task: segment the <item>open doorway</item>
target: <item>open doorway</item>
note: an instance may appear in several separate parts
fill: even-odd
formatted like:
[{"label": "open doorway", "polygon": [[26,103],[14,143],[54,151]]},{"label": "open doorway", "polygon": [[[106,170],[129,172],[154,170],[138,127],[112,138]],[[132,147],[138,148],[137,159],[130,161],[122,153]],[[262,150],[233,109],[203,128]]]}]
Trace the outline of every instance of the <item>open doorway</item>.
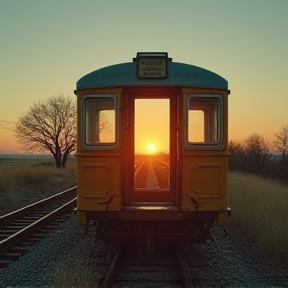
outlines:
[{"label": "open doorway", "polygon": [[172,124],[171,117],[174,113],[175,107],[173,106],[174,102],[170,97],[160,95],[161,97],[154,96],[153,99],[149,93],[146,97],[142,95],[140,97],[136,95],[130,102],[132,106],[129,110],[131,115],[129,115],[131,126],[131,134],[129,146],[132,153],[129,153],[129,157],[128,162],[130,166],[130,176],[129,200],[137,202],[172,202],[176,200],[175,191],[172,187],[175,187],[175,179],[176,163],[172,163],[176,152],[176,125]]}]

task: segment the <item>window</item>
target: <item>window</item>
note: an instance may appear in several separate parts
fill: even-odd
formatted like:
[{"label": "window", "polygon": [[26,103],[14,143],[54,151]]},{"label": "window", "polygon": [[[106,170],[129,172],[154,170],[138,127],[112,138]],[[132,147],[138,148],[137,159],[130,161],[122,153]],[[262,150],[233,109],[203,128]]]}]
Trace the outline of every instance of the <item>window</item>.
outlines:
[{"label": "window", "polygon": [[116,140],[116,118],[115,99],[114,95],[105,95],[87,95],[84,99],[84,124],[83,128],[85,145],[108,145],[115,144]]},{"label": "window", "polygon": [[220,123],[221,119],[221,100],[220,96],[201,95],[189,95],[188,100],[188,118],[187,116],[188,124],[187,139],[189,144],[200,145],[215,145],[220,144],[221,139],[221,127]]}]

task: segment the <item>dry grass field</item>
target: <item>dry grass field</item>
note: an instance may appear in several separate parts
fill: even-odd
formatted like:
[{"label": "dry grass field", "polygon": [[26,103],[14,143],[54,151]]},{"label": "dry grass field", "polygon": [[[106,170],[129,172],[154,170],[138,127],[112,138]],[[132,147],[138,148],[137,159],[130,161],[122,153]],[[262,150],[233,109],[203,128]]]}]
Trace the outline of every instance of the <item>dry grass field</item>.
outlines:
[{"label": "dry grass field", "polygon": [[257,243],[261,253],[270,254],[288,255],[288,186],[282,184],[278,182],[251,175],[239,173],[229,173],[228,180],[228,193],[229,205],[232,209],[232,215],[230,223],[235,225],[252,237]]},{"label": "dry grass field", "polygon": [[52,157],[41,157],[25,155],[21,157],[13,156],[0,156],[0,215],[8,213],[14,210],[62,191],[76,185],[76,159],[73,157],[68,159],[67,164],[67,168],[63,169],[55,169]]}]

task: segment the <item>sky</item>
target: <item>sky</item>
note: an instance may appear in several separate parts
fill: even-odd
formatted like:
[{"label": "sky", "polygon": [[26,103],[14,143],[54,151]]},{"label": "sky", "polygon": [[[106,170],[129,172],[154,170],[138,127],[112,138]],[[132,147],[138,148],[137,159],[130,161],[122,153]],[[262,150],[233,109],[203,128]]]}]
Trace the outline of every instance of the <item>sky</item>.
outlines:
[{"label": "sky", "polygon": [[242,141],[253,133],[258,133],[269,141],[273,141],[275,135],[288,120],[288,0],[179,0],[145,0],[98,1],[52,0],[48,1],[28,0],[0,0],[0,151],[18,152],[21,148],[13,132],[9,130],[22,114],[28,111],[30,105],[59,94],[74,96],[73,92],[79,79],[84,75],[99,68],[117,63],[130,62],[138,51],[165,51],[176,62],[182,62],[205,68],[223,76],[228,81],[231,92],[229,99],[229,140]]}]

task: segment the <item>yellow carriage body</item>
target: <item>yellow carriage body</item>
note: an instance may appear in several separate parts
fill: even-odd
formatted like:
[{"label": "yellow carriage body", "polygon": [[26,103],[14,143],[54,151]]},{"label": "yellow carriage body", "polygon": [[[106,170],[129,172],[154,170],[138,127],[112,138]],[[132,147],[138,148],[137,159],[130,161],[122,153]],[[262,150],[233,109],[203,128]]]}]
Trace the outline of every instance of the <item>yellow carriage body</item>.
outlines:
[{"label": "yellow carriage body", "polygon": [[[228,134],[228,83],[224,78],[210,71],[191,65],[173,62],[166,53],[138,53],[131,63],[123,63],[103,68],[87,74],[78,81],[76,90],[78,111],[77,174],[77,216],[80,223],[86,226],[90,220],[157,221],[213,221],[214,224],[224,226],[230,213],[227,207],[227,180],[228,158],[227,148]],[[141,137],[142,129],[149,124],[151,132],[155,127],[154,137],[166,143],[159,151],[152,142],[145,152],[139,142],[146,142]]]}]

